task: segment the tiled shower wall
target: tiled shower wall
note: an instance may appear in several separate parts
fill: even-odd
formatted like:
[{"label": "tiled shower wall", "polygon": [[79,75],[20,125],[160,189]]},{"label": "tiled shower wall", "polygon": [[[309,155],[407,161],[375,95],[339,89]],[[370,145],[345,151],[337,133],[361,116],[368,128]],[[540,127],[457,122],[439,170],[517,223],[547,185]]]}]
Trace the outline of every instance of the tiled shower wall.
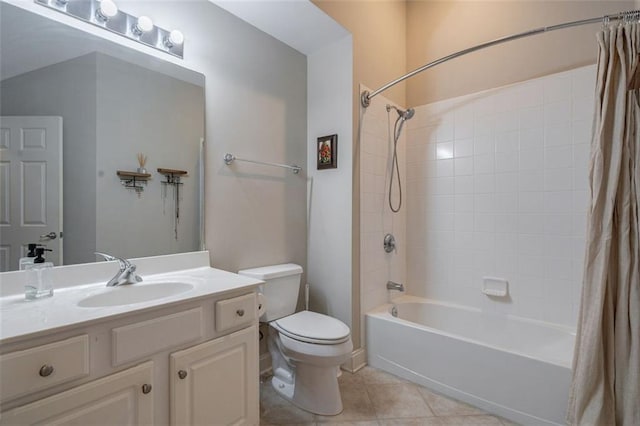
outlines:
[{"label": "tiled shower wall", "polygon": [[[362,117],[361,135],[359,148],[360,160],[360,182],[361,240],[360,244],[361,284],[361,311],[363,315],[372,308],[388,302],[389,293],[386,289],[387,280],[406,283],[405,227],[407,206],[406,157],[406,139],[407,130],[406,123],[397,146],[400,169],[400,175],[403,187],[403,205],[400,213],[391,213],[388,202],[388,192],[391,168],[392,146],[390,135],[393,131],[393,124],[398,116],[394,110],[386,112],[386,104],[393,104],[382,96],[376,96]],[[398,244],[396,252],[386,253],[383,249],[383,240],[386,233],[393,233]],[[397,206],[397,177],[394,177],[394,206]]]},{"label": "tiled shower wall", "polygon": [[[406,167],[407,275],[410,294],[481,308],[490,311],[575,326],[579,304],[588,199],[588,165],[595,87],[595,65],[509,86],[418,107],[414,118],[408,122]],[[363,208],[373,210],[380,208],[384,155],[383,140],[371,134],[377,150],[367,155],[380,160],[377,167],[363,172],[365,189],[370,188],[372,193],[363,193]],[[506,278],[509,283],[509,298],[491,299],[481,293],[482,279],[487,276]],[[385,272],[380,253],[368,258],[363,249],[363,268],[372,279]],[[371,213],[370,219],[365,215],[363,238],[368,239],[383,226],[378,214]],[[372,130],[379,134],[385,129]]]}]

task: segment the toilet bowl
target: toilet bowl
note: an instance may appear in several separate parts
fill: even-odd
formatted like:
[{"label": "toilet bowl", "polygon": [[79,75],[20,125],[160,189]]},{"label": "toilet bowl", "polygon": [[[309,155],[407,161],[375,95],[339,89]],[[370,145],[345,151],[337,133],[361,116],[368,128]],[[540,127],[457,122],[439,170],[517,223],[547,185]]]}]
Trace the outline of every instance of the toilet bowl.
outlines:
[{"label": "toilet bowl", "polygon": [[[348,327],[338,320],[324,315],[308,311],[303,311],[270,323],[268,346],[272,360],[273,372],[272,385],[279,394],[300,408],[321,415],[335,415],[340,413],[343,408],[337,378],[340,365],[348,359],[353,348]],[[325,327],[329,328],[329,333]]]},{"label": "toilet bowl", "polygon": [[309,311],[295,312],[302,271],[300,266],[293,264],[283,264],[239,271],[238,273],[265,281],[260,290],[265,297],[266,310],[260,320],[270,325],[267,343],[272,360],[273,376],[270,382],[277,393],[300,408],[313,413],[323,415],[335,415],[340,413],[343,407],[337,378],[340,366],[349,358],[353,348],[349,327],[339,320],[326,315]]}]

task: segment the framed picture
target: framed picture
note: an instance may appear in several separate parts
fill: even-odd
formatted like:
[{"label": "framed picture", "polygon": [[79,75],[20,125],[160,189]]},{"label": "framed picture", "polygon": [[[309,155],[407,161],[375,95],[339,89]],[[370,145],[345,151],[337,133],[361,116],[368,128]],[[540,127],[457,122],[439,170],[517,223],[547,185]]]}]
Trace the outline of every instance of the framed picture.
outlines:
[{"label": "framed picture", "polygon": [[337,168],[337,144],[338,134],[326,136],[317,138],[317,170],[326,169]]}]

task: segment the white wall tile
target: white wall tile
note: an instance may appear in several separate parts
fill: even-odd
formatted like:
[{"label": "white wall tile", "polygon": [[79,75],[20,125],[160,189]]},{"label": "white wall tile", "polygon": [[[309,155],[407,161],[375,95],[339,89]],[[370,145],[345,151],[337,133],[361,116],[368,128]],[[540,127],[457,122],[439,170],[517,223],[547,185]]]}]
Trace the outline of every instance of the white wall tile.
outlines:
[{"label": "white wall tile", "polygon": [[543,79],[544,93],[544,100],[545,104],[571,99],[572,95],[572,75],[569,73],[564,73],[548,77]]},{"label": "white wall tile", "polygon": [[495,188],[496,176],[493,174],[478,174],[473,177],[474,181],[474,193],[491,193],[495,192]]},{"label": "white wall tile", "polygon": [[450,159],[454,157],[454,148],[453,141],[448,142],[440,143],[436,143],[436,159]]},{"label": "white wall tile", "polygon": [[559,190],[564,191],[568,191],[572,189],[573,175],[571,168],[558,168],[554,169],[548,169],[544,171],[544,189],[547,191],[555,191]]},{"label": "white wall tile", "polygon": [[[478,94],[418,107],[415,119],[408,122],[406,176],[408,181],[406,224],[408,243],[406,270],[411,293],[469,305],[501,314],[512,314],[575,326],[583,264],[587,207],[589,200],[588,170],[595,77],[595,66],[590,66]],[[373,193],[362,200],[363,225],[372,230],[387,225],[382,216],[365,216],[381,206],[380,182],[365,175],[379,173],[381,168],[363,165],[363,190]],[[505,276],[510,282],[511,303],[500,303],[481,296],[479,291],[483,275]],[[388,150],[384,136],[367,135],[378,144],[372,158],[387,158]],[[373,289],[367,298],[380,298],[382,294]],[[368,262],[369,267],[384,275],[375,262]],[[432,111],[431,117],[418,117],[427,111]]]},{"label": "white wall tile", "polygon": [[509,132],[496,133],[495,144],[495,153],[502,152],[517,151],[519,148],[519,131],[511,131]]},{"label": "white wall tile", "polygon": [[469,194],[461,194],[455,196],[455,212],[466,213],[473,213],[474,204],[474,200],[473,195]]},{"label": "white wall tile", "polygon": [[555,191],[551,192],[544,192],[544,213],[573,213],[572,205],[573,207],[573,195],[571,191]]},{"label": "white wall tile", "polygon": [[543,86],[542,81],[538,80],[536,81],[528,82],[518,85],[517,93],[517,97],[518,101],[517,108],[524,109],[542,105],[543,103]]},{"label": "white wall tile", "polygon": [[504,213],[517,213],[519,209],[519,196],[517,193],[509,192],[503,193],[495,193],[494,199],[495,205],[495,212]]},{"label": "white wall tile", "polygon": [[472,194],[474,191],[474,183],[473,176],[456,176],[454,179],[454,189],[456,194]]},{"label": "white wall tile", "polygon": [[465,157],[473,155],[473,137],[465,139],[456,139],[454,143],[454,153],[455,157]]},{"label": "white wall tile", "polygon": [[436,177],[450,177],[454,175],[454,163],[453,159],[441,159],[436,161]]},{"label": "white wall tile", "polygon": [[518,189],[518,173],[495,173],[495,192],[501,193],[506,192],[516,192]]},{"label": "white wall tile", "polygon": [[473,170],[474,164],[473,157],[463,157],[461,158],[455,158],[454,163],[454,172],[456,176],[473,175]]},{"label": "white wall tile", "polygon": [[565,145],[563,146],[553,146],[545,147],[544,154],[544,165],[547,169],[551,168],[570,167],[573,165],[573,153],[571,145]]},{"label": "white wall tile", "polygon": [[557,146],[571,144],[573,139],[572,136],[572,129],[571,125],[567,123],[561,124],[556,124],[545,127],[544,139],[544,143],[545,147],[552,146]]},{"label": "white wall tile", "polygon": [[524,150],[539,149],[544,147],[544,134],[542,126],[537,127],[519,131],[519,146],[520,150]]},{"label": "white wall tile", "polygon": [[573,106],[572,119],[575,121],[589,121],[593,120],[594,110],[594,99],[591,95],[590,97],[578,98],[573,99]]},{"label": "white wall tile", "polygon": [[494,154],[484,154],[480,155],[474,155],[474,172],[478,174],[489,173],[494,173],[495,163],[495,159]]},{"label": "white wall tile", "polygon": [[543,168],[544,164],[544,150],[542,145],[535,148],[523,150],[519,151],[519,169],[527,171],[532,170],[538,170]]},{"label": "white wall tile", "polygon": [[531,168],[531,170],[524,170],[520,171],[518,183],[519,183],[519,190],[522,192],[539,191],[544,191],[544,171],[540,167],[536,168]]},{"label": "white wall tile", "polygon": [[537,107],[528,108],[520,110],[519,114],[520,124],[519,128],[523,130],[535,128],[540,128],[544,126],[544,114],[542,106],[535,106]]},{"label": "white wall tile", "polygon": [[562,101],[550,103],[544,105],[544,118],[545,126],[567,123],[572,120],[572,103],[571,99],[567,99]]},{"label": "white wall tile", "polygon": [[499,213],[495,215],[495,233],[503,233],[516,234],[518,229],[517,225],[518,221],[518,214],[509,214]]}]

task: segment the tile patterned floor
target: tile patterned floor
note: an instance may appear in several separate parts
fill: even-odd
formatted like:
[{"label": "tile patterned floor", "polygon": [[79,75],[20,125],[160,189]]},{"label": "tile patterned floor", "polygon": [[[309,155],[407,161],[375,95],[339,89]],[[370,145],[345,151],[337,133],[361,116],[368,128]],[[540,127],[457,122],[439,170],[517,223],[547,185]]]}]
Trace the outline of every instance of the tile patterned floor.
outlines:
[{"label": "tile patterned floor", "polygon": [[344,409],[340,415],[327,417],[311,414],[296,407],[279,396],[272,388],[268,377],[262,377],[260,392],[260,413],[262,426],[284,425],[295,426],[433,426],[515,426],[512,422],[488,414],[476,408],[441,395],[382,371],[367,366],[354,374],[344,372],[339,379]]}]

